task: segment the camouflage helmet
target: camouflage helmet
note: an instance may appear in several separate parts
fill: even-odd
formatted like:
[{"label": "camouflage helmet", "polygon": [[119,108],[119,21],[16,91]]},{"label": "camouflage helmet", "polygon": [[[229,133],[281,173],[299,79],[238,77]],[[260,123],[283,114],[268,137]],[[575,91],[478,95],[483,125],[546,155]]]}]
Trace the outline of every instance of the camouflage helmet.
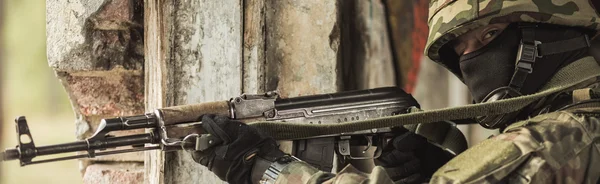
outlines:
[{"label": "camouflage helmet", "polygon": [[457,76],[462,79],[462,75],[457,62],[450,62],[440,57],[440,53],[443,46],[463,34],[469,31],[489,24],[500,23],[525,22],[543,23],[586,28],[593,30],[600,30],[600,18],[590,1],[592,0],[431,0],[429,7],[429,16],[428,20],[429,28],[429,35],[425,50],[425,54],[432,60],[443,65]]}]

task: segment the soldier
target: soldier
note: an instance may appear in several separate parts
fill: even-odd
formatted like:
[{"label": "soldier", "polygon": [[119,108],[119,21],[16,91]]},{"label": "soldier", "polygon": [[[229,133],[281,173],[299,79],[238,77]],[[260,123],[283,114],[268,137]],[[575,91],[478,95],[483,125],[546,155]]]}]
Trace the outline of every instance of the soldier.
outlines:
[{"label": "soldier", "polygon": [[225,143],[208,151],[192,153],[194,160],[206,166],[223,180],[233,183],[245,183],[256,182],[265,174],[281,183],[416,183],[423,182],[446,183],[600,183],[600,70],[600,63],[590,55],[590,39],[600,27],[600,18],[589,0],[556,1],[543,0],[485,1],[451,0],[440,1],[432,0],[429,11],[429,21],[430,32],[425,53],[432,60],[443,65],[466,84],[475,102],[485,103],[532,94],[541,94],[566,78],[581,82],[569,84],[564,90],[552,93],[522,109],[504,115],[478,117],[477,121],[486,128],[501,129],[503,133],[486,140],[462,153],[446,163],[441,150],[431,146],[420,136],[410,133],[406,133],[393,139],[381,157],[376,162],[379,166],[374,168],[370,174],[362,173],[349,166],[337,174],[323,172],[282,153],[277,147],[275,141],[252,127],[222,117],[204,116],[202,125],[209,133],[223,139]]}]

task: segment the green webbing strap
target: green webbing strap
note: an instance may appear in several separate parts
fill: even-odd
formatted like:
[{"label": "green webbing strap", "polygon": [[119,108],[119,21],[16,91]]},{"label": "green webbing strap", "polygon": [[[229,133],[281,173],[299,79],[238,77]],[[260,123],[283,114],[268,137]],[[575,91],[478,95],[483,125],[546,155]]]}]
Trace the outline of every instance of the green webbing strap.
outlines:
[{"label": "green webbing strap", "polygon": [[249,124],[267,133],[277,140],[285,140],[309,138],[322,135],[337,134],[362,130],[378,128],[399,126],[413,124],[472,118],[487,115],[497,115],[516,111],[525,107],[536,100],[551,94],[564,90],[577,84],[591,79],[600,75],[600,67],[593,57],[586,57],[575,62],[563,68],[543,87],[539,93],[487,103],[465,105],[465,106],[424,111],[393,116],[377,118],[368,120],[340,123],[336,124],[304,124],[280,122],[256,122]]}]

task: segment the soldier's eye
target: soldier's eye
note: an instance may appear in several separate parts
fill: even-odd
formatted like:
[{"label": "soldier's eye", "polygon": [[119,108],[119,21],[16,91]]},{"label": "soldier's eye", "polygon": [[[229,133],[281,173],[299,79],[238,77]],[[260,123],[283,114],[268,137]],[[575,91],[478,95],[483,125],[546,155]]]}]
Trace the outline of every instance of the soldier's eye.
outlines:
[{"label": "soldier's eye", "polygon": [[487,32],[486,32],[483,37],[483,39],[488,39],[492,38],[498,34],[499,30],[491,30]]}]

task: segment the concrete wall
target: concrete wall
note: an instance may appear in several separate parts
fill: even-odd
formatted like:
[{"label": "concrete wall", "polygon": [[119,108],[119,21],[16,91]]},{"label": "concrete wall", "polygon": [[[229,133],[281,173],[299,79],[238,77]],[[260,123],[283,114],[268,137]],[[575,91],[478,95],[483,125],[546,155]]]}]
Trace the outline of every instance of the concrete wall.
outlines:
[{"label": "concrete wall", "polygon": [[[130,0],[75,0],[71,1],[55,0],[46,0],[47,20],[47,53],[49,65],[53,68],[69,95],[76,116],[75,125],[77,139],[83,139],[91,135],[97,127],[101,118],[139,114],[144,112],[143,35],[142,2]],[[143,154],[139,153],[80,160],[80,166],[84,183],[137,183],[143,179]],[[117,136],[144,132],[143,131],[129,131],[113,133]]]}]

